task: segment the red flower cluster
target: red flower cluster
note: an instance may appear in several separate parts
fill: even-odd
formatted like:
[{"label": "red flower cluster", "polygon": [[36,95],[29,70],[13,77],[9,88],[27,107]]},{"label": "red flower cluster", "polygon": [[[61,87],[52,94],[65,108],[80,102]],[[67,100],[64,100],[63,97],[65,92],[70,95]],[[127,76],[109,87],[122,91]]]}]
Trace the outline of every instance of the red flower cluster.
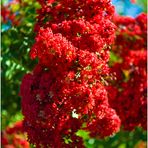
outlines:
[{"label": "red flower cluster", "polygon": [[20,3],[20,0],[14,0],[5,5],[2,5],[1,11],[2,19],[3,24],[4,23],[8,23],[10,21],[14,26],[19,24],[20,22],[20,18],[18,18],[16,13],[17,13],[15,9],[18,7],[19,7]]},{"label": "red flower cluster", "polygon": [[68,147],[83,147],[83,142],[81,138],[77,136],[76,132],[80,129],[83,129],[89,131],[91,137],[102,137],[109,136],[118,131],[120,127],[120,120],[115,111],[110,106],[108,102],[108,95],[105,86],[107,82],[106,80],[109,74],[109,69],[108,65],[109,57],[109,52],[110,46],[114,39],[115,27],[110,20],[113,14],[114,10],[109,0],[51,0],[45,1],[39,0],[42,7],[38,12],[38,21],[35,28],[37,32],[36,41],[31,50],[30,55],[32,59],[38,58],[39,62],[34,69],[33,72],[24,76],[21,86],[22,106],[22,112],[24,116],[24,127],[28,134],[28,137],[31,143],[34,143],[38,147],[51,147],[55,148]]},{"label": "red flower cluster", "polygon": [[136,0],[130,0],[132,4],[133,3],[136,3],[138,1]]},{"label": "red flower cluster", "polygon": [[116,72],[116,76],[117,80],[113,82],[113,86],[109,87],[110,101],[111,106],[116,110],[122,122],[122,124],[126,130],[131,130],[135,128],[137,126],[142,126],[146,131],[147,125],[147,100],[146,96],[147,84],[146,79],[147,81],[147,72],[146,68],[147,60],[147,54],[146,52],[147,44],[146,38],[147,40],[147,27],[146,23],[147,15],[143,13],[142,13],[134,19],[134,18],[119,16],[115,17],[114,21],[118,28],[117,31],[117,35],[115,43],[112,49],[113,49],[114,53],[120,58],[120,63],[115,63],[111,71]]},{"label": "red flower cluster", "polygon": [[24,133],[22,121],[18,121],[20,122],[16,122],[13,126],[14,127],[7,127],[5,131],[2,131],[2,139],[1,137],[2,143],[2,147],[5,148],[17,148],[15,147],[24,148],[29,148],[29,144],[25,138]]}]

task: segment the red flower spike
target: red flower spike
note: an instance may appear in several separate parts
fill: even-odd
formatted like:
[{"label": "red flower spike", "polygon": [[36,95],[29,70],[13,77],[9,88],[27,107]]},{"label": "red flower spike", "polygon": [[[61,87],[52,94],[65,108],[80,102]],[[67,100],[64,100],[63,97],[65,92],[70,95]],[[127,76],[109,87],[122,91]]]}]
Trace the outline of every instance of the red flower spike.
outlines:
[{"label": "red flower spike", "polygon": [[[110,106],[108,102],[108,95],[104,85],[108,85],[106,78],[109,74],[110,70],[108,66],[109,56],[109,50],[110,46],[114,40],[115,34],[115,25],[110,20],[114,12],[114,9],[109,0],[66,0],[43,1],[39,0],[42,7],[38,12],[38,21],[35,27],[37,33],[34,44],[31,49],[30,53],[31,59],[38,58],[39,62],[36,66],[31,74],[26,74],[22,81],[20,93],[22,98],[22,110],[24,117],[23,125],[25,130],[28,134],[29,141],[39,147],[51,147],[55,148],[68,147],[84,147],[82,139],[78,136],[76,136],[76,132],[80,129],[84,129],[91,132],[90,135],[94,137],[102,137],[109,136],[117,132],[120,127],[120,120],[115,111]],[[86,127],[82,127],[83,123],[87,125]]]},{"label": "red flower spike", "polygon": [[146,32],[147,28],[146,27],[147,22],[146,21],[147,15],[143,13],[135,18],[125,17],[120,17],[120,16],[115,18],[115,22],[118,27],[117,32],[117,37],[114,45],[113,48],[114,53],[118,55],[121,60],[122,58],[121,63],[114,63],[113,67],[112,68],[112,72],[116,73],[116,76],[117,80],[113,82],[113,86],[109,86],[108,89],[109,92],[116,92],[113,94],[114,93],[109,93],[109,101],[111,105],[117,112],[121,120],[122,124],[126,130],[133,130],[136,126],[140,126],[144,128],[146,131],[147,125],[147,111],[146,113],[147,100],[146,96],[147,84],[146,80],[147,78],[147,71],[146,67],[147,63],[147,50],[146,52],[147,47],[146,45],[147,41]]}]

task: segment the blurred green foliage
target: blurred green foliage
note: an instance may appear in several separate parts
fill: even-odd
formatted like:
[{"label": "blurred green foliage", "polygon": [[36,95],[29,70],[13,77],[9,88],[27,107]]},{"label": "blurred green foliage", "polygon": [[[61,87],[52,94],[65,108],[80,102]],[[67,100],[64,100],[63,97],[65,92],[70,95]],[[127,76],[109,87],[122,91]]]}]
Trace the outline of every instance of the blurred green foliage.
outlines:
[{"label": "blurred green foliage", "polygon": [[[39,4],[33,0],[24,0],[23,4],[24,3],[25,7],[17,7],[20,9],[13,9],[13,4],[10,8],[18,12],[17,18],[18,17],[22,18],[18,26],[12,24],[11,27],[9,20],[5,25],[2,21],[1,46],[2,50],[1,51],[1,79],[2,85],[1,90],[2,90],[1,94],[2,98],[1,100],[2,114],[2,128],[4,128],[7,124],[6,120],[5,120],[3,115],[8,115],[4,117],[10,120],[10,117],[14,115],[18,112],[20,111],[20,107],[21,107],[20,103],[19,90],[22,78],[24,74],[32,70],[32,69],[36,63],[36,61],[34,61],[30,60],[29,55],[29,50],[34,41],[35,34],[33,30],[35,22],[36,14],[36,9],[39,8]],[[2,1],[2,5],[3,5],[5,1]],[[14,7],[16,7],[15,4]]]},{"label": "blurred green foliage", "polygon": [[143,11],[147,13],[147,0],[137,0],[137,4],[142,6],[143,10]]},{"label": "blurred green foliage", "polygon": [[[15,122],[23,119],[21,112],[21,99],[19,96],[19,90],[21,82],[23,75],[31,71],[37,62],[30,60],[29,56],[29,52],[30,48],[34,42],[35,34],[33,30],[36,19],[36,10],[40,7],[38,3],[34,0],[24,0],[23,3],[25,3],[24,7],[17,5],[12,5],[11,8],[15,13],[18,12],[17,17],[18,19],[20,16],[20,22],[18,26],[14,25],[10,22],[4,23],[2,21],[1,36],[2,37],[1,44],[1,81],[2,83],[1,88],[1,93],[2,121],[2,129],[5,129],[6,126],[10,125]],[[89,137],[87,133],[83,131],[79,131],[77,134],[83,137],[86,148],[146,148],[146,141],[147,133],[138,127],[135,131],[130,132],[126,131],[121,131],[115,135],[111,137],[106,138],[102,140],[93,139]],[[111,55],[110,64],[119,59],[112,52]],[[6,4],[9,1],[5,0],[2,0],[2,5]],[[142,4],[139,0],[138,2],[145,6],[147,2],[144,0]]]},{"label": "blurred green foliage", "polygon": [[86,148],[146,148],[147,132],[142,130],[141,128],[137,128],[133,131],[129,132],[130,131],[125,131],[121,130],[121,131],[114,135],[101,140],[102,139],[96,139],[90,138],[87,132],[83,131],[79,131],[78,134],[81,137],[83,137]]}]

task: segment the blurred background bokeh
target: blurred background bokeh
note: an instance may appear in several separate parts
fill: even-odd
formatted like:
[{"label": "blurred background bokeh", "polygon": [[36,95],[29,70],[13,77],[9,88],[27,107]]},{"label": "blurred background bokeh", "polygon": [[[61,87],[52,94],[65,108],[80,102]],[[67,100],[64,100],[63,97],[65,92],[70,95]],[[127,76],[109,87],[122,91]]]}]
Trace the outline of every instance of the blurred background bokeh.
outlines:
[{"label": "blurred background bokeh", "polygon": [[[2,0],[1,13],[2,17],[1,28],[1,49],[2,47],[1,54],[1,83],[2,81],[1,90],[1,106],[2,122],[1,124],[2,130],[5,130],[7,126],[11,126],[14,123],[23,119],[21,112],[21,99],[19,95],[19,91],[22,78],[24,74],[30,72],[33,68],[37,61],[32,61],[29,57],[29,52],[30,48],[34,42],[34,37],[35,35],[33,30],[36,18],[36,10],[40,7],[38,3],[34,0],[25,0],[21,1],[17,0]],[[125,131],[121,131],[115,135],[111,137],[106,138],[103,140],[90,139],[87,133],[83,132],[78,133],[84,138],[86,147],[91,148],[146,148],[147,133],[140,128],[136,128],[135,130],[131,132]],[[116,9],[116,13],[122,15],[135,17],[142,12],[147,12],[147,0],[113,0],[112,2]]]}]

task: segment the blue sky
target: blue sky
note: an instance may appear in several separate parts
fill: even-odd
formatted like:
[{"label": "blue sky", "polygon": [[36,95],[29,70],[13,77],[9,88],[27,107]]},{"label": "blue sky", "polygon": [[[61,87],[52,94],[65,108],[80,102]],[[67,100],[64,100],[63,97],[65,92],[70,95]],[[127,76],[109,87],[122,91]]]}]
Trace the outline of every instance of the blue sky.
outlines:
[{"label": "blue sky", "polygon": [[136,4],[131,3],[130,0],[112,0],[112,4],[115,6],[116,10],[116,12],[123,15],[128,16],[136,17],[138,14],[142,12],[142,7]]}]

